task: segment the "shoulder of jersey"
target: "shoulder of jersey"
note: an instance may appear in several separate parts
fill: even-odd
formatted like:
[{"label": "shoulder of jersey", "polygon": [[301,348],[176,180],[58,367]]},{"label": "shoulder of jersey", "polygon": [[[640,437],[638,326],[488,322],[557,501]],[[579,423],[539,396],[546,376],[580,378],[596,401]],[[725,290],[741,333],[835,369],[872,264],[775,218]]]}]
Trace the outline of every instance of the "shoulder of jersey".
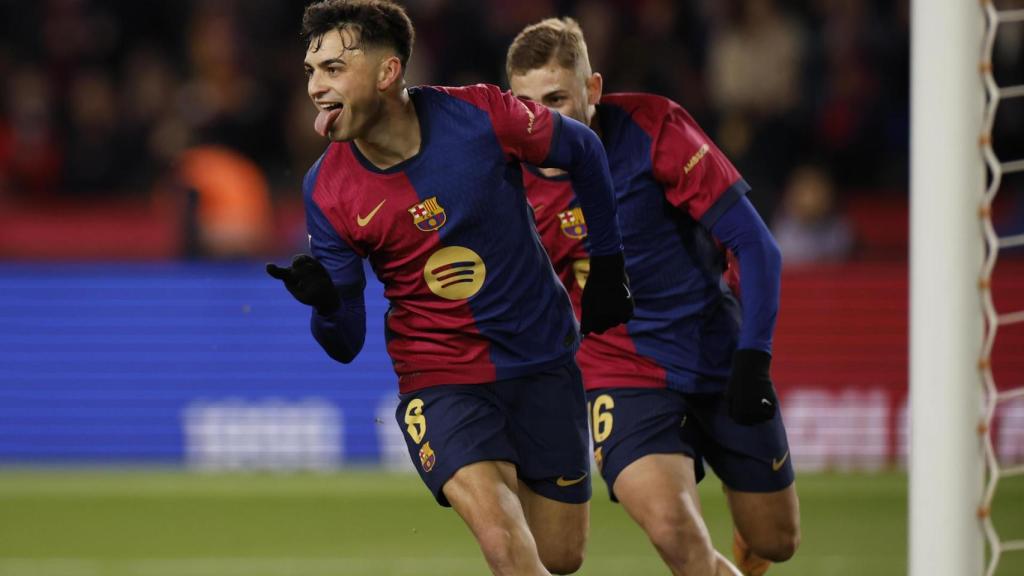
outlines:
[{"label": "shoulder of jersey", "polygon": [[309,169],[303,180],[303,191],[305,200],[310,201],[317,189],[325,187],[330,191],[338,181],[343,181],[338,169],[341,158],[347,151],[347,144],[338,142],[331,142],[317,161]]},{"label": "shoulder of jersey", "polygon": [[679,105],[670,99],[659,95],[647,93],[612,93],[603,95],[600,100],[601,104],[608,104],[617,106],[629,112],[638,111],[642,109],[656,112],[665,113],[674,108],[680,108]]},{"label": "shoulder of jersey", "polygon": [[642,93],[611,93],[601,96],[601,104],[616,106],[626,112],[636,121],[642,125],[658,125],[674,111],[682,112],[684,116],[689,117],[683,108],[671,99],[656,94]]},{"label": "shoulder of jersey", "polygon": [[428,90],[437,93],[472,101],[485,100],[492,98],[502,92],[499,87],[489,84],[480,83],[476,84],[461,86],[450,86],[428,85],[418,86],[417,89]]}]

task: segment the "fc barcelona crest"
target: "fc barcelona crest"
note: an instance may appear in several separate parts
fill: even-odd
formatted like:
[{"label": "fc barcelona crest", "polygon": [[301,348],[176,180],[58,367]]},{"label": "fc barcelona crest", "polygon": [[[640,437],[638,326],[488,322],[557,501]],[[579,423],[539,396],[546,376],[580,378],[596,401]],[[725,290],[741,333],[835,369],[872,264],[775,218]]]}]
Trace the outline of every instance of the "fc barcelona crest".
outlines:
[{"label": "fc barcelona crest", "polygon": [[436,457],[435,453],[431,447],[429,442],[427,442],[420,448],[419,455],[424,472],[430,472],[433,468],[436,462]]},{"label": "fc barcelona crest", "polygon": [[446,222],[446,216],[444,208],[437,201],[437,196],[426,199],[421,203],[416,204],[408,209],[409,213],[413,216],[414,222],[418,229],[425,232],[435,231],[442,227]]},{"label": "fc barcelona crest", "polygon": [[581,208],[576,207],[558,214],[562,232],[567,236],[574,239],[581,239],[587,236],[587,226]]}]

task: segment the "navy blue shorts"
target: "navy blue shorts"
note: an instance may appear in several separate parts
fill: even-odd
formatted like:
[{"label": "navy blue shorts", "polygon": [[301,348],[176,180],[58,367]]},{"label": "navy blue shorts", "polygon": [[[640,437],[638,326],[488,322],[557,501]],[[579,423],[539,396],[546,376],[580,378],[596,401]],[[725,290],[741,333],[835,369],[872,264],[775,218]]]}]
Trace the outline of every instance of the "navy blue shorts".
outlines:
[{"label": "navy blue shorts", "polygon": [[753,426],[746,426],[736,423],[728,415],[724,394],[683,394],[669,389],[627,388],[609,388],[588,391],[587,396],[591,412],[595,460],[608,487],[611,500],[617,501],[613,489],[616,478],[629,464],[648,454],[681,453],[693,458],[697,482],[705,476],[703,461],[707,462],[725,485],[734,490],[748,492],[774,492],[788,487],[795,479],[781,413],[777,412],[773,419]]},{"label": "navy blue shorts", "polygon": [[440,505],[450,506],[442,491],[443,486],[460,468],[476,462],[494,460],[511,462],[516,466],[519,479],[537,493],[551,499],[568,503],[588,502],[592,494],[589,473],[589,436],[585,396],[579,370],[574,361],[567,364],[525,377],[502,380],[486,384],[436,386],[401,395],[395,417],[404,434],[411,458],[421,477]]}]

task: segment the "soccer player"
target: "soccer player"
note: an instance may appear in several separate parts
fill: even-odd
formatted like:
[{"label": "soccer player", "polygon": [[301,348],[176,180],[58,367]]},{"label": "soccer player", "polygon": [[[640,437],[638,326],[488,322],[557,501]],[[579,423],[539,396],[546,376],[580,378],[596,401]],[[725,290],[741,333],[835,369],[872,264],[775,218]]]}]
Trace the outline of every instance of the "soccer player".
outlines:
[{"label": "soccer player", "polygon": [[[289,267],[266,267],[299,301],[312,306],[311,330],[330,357],[348,363],[361,349],[365,333],[363,258],[368,258],[389,299],[385,336],[401,394],[396,416],[420,476],[440,505],[453,507],[473,533],[493,573],[527,575],[574,572],[582,562],[587,535],[590,489],[586,400],[575,358],[580,333],[600,332],[630,319],[633,307],[625,274],[610,172],[599,139],[586,126],[491,86],[406,88],[403,77],[413,45],[413,26],[403,9],[389,0],[325,0],[308,6],[302,18],[308,93],[319,112],[313,128],[331,142],[303,181],[311,255],[298,255]],[[523,189],[521,161],[568,170],[591,226],[592,274],[578,328],[571,304],[538,239]]]},{"label": "soccer player", "polygon": [[[771,343],[778,303],[781,259],[775,241],[745,195],[750,188],[729,161],[679,104],[651,94],[602,94],[602,77],[591,70],[583,34],[574,19],[548,19],[525,28],[514,40],[507,54],[507,72],[513,93],[586,123],[601,136],[615,183],[628,272],[636,304],[635,316],[628,324],[584,339],[578,357],[591,409],[594,456],[611,494],[643,529],[674,574],[729,574],[734,568],[714,550],[700,512],[696,484],[702,477],[705,458],[722,480],[734,521],[736,561],[745,574],[763,574],[771,561],[785,561],[793,555],[799,540],[798,503],[787,441],[769,372]],[[579,208],[579,188],[563,175],[527,168],[524,178],[542,240],[575,305],[593,277],[594,232]],[[734,292],[728,285],[736,270],[726,268],[732,253],[739,260],[739,284]]]}]

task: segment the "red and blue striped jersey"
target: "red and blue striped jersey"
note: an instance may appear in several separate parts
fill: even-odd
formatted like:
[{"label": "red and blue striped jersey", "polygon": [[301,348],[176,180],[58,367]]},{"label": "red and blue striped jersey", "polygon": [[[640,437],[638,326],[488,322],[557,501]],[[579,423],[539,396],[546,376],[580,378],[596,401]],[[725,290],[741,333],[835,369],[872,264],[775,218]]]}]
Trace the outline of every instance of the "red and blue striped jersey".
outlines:
[{"label": "red and blue striped jersey", "polygon": [[[418,154],[386,170],[370,164],[353,142],[332,143],[306,176],[304,189],[311,253],[324,264],[336,285],[364,285],[362,259],[367,258],[390,303],[386,321],[386,344],[403,393],[435,385],[481,383],[527,375],[570,361],[578,346],[578,330],[565,289],[557,280],[537,234],[525,196],[520,162],[544,163],[568,120],[492,86],[480,85],[457,88],[421,87],[408,89],[420,122],[421,144]],[[608,243],[618,249],[620,238],[612,225]],[[606,204],[613,206],[609,188]]]},{"label": "red and blue striped jersey", "polygon": [[[708,232],[719,216],[750,189],[736,169],[684,109],[664,97],[646,94],[610,94],[602,96],[595,118],[606,151],[616,191],[627,269],[636,307],[633,319],[628,324],[585,337],[577,357],[587,389],[614,387],[667,387],[686,392],[722,391],[737,344],[741,320],[740,305],[729,284],[735,284],[734,269],[728,272],[728,253]],[[589,233],[570,181],[565,177],[546,177],[530,166],[523,171],[527,192],[544,245],[578,312],[588,267]]]}]

